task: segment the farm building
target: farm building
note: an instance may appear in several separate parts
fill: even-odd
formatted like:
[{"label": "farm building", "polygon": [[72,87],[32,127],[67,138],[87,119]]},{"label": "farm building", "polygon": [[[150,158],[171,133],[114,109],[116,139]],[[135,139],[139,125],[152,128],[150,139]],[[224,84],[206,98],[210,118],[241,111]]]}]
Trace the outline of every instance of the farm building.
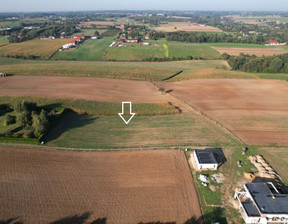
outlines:
[{"label": "farm building", "polygon": [[0,73],[0,77],[6,77],[6,73]]},{"label": "farm building", "polygon": [[197,167],[199,170],[204,169],[210,169],[217,170],[218,167],[218,163],[213,152],[214,151],[210,149],[200,150],[196,150],[198,149],[194,150],[194,156],[196,163]]},{"label": "farm building", "polygon": [[147,34],[143,37],[147,40],[148,39],[150,39],[150,35],[148,34]]},{"label": "farm building", "polygon": [[247,223],[258,223],[262,224],[277,223],[288,223],[288,194],[283,194],[279,192],[272,182],[259,182],[257,183],[249,183],[244,185],[242,189],[238,192],[236,191],[234,195],[234,199],[238,200],[239,206],[239,211],[246,224]]}]

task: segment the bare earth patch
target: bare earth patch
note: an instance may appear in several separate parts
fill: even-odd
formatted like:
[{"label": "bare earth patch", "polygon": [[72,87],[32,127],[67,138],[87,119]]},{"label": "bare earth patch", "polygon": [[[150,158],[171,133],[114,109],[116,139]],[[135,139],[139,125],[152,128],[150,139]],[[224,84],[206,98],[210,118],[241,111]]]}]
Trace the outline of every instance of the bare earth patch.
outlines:
[{"label": "bare earth patch", "polygon": [[[61,223],[75,223],[75,216],[81,217],[82,223],[86,223],[86,219],[90,223],[117,223],[162,222],[172,222],[183,223],[192,217],[200,218],[202,214],[195,187],[185,155],[182,151],[163,150],[159,151],[109,152],[70,152],[21,148],[0,147],[0,159],[1,169],[0,184],[1,188],[0,195],[1,201],[0,220],[6,220],[17,217],[17,221],[25,223],[49,223],[62,220]],[[108,222],[98,222],[104,219]],[[65,217],[67,222],[62,222]]]},{"label": "bare earth patch", "polygon": [[223,31],[218,28],[210,26],[200,26],[202,25],[195,26],[194,24],[186,23],[180,23],[174,22],[176,23],[171,23],[162,25],[159,27],[152,28],[155,29],[153,30],[169,32],[184,31],[207,32],[221,32]]},{"label": "bare earth patch", "polygon": [[239,80],[211,79],[209,80],[194,80],[175,82],[158,82],[158,85],[171,90],[173,94],[222,124],[229,130],[248,144],[257,145],[288,145],[288,104],[287,100],[288,94],[288,85],[286,82],[273,80]]},{"label": "bare earth patch", "polygon": [[270,47],[264,48],[249,48],[231,47],[211,47],[213,48],[221,53],[221,54],[226,53],[233,56],[239,56],[241,53],[246,54],[253,55],[253,54],[259,57],[266,56],[280,55],[288,52],[283,49],[277,48],[268,48]]}]

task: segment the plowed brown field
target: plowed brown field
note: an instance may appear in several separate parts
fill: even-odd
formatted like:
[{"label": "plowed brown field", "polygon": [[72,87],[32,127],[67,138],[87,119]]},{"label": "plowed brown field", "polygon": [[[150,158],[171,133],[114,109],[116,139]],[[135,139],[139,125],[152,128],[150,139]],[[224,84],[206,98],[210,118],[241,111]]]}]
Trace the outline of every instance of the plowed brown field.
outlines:
[{"label": "plowed brown field", "polygon": [[259,57],[266,56],[280,55],[281,54],[287,53],[287,50],[283,48],[268,48],[270,47],[264,48],[254,48],[228,47],[222,47],[214,46],[216,47],[211,47],[213,48],[221,53],[221,54],[226,53],[233,56],[239,56],[241,53],[251,55],[255,55]]},{"label": "plowed brown field", "polygon": [[172,91],[172,93],[199,110],[223,124],[226,128],[242,139],[246,144],[261,145],[288,145],[288,83],[283,81],[269,80],[240,80],[210,79],[208,80],[194,80],[175,82],[158,82],[159,85]]},{"label": "plowed brown field", "polygon": [[89,100],[107,102],[114,102],[131,101],[134,103],[157,103],[170,102],[179,107],[184,112],[189,111],[189,107],[181,103],[176,99],[167,94],[163,95],[152,83],[144,81],[136,81],[113,79],[83,78],[60,77],[36,76],[11,76],[1,79],[0,86],[0,96],[24,96],[47,97]]},{"label": "plowed brown field", "polygon": [[58,223],[55,221],[63,220],[59,223],[113,223],[122,224],[145,222],[170,222],[183,223],[192,217],[198,218],[202,215],[196,191],[187,161],[184,152],[175,150],[120,152],[70,152],[47,150],[48,151],[33,149],[0,147],[0,164],[1,168],[0,183],[0,196],[1,200],[0,221],[14,218],[18,221],[25,224],[42,223]]}]

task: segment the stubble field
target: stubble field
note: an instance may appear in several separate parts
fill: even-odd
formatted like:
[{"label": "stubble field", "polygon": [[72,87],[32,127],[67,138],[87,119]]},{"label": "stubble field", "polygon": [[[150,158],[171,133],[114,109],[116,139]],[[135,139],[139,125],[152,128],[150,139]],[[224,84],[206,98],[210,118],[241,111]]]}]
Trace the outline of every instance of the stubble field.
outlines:
[{"label": "stubble field", "polygon": [[288,87],[287,83],[283,81],[267,80],[216,80],[206,80],[193,80],[170,83],[159,82],[158,84],[166,89],[170,89],[172,93],[194,107],[201,111],[205,114],[215,119],[222,124],[247,144],[256,145],[288,145],[288,104],[286,100],[288,96]]},{"label": "stubble field", "polygon": [[169,222],[182,223],[192,218],[201,219],[201,211],[195,187],[185,155],[182,151],[172,151],[168,150],[154,151],[114,152],[80,152],[46,151],[24,148],[16,148],[0,147],[1,155],[0,159],[1,169],[0,184],[1,188],[0,195],[1,199],[0,220],[8,220],[12,218],[22,223],[116,223],[130,224],[128,223]]},{"label": "stubble field", "polygon": [[30,55],[32,55],[40,58],[41,59],[48,59],[59,49],[63,47],[61,46],[69,42],[69,39],[63,39],[47,40],[33,39],[35,40],[24,41],[26,42],[8,44],[4,46],[0,47],[0,56],[12,56],[10,57],[22,56],[26,57]]}]

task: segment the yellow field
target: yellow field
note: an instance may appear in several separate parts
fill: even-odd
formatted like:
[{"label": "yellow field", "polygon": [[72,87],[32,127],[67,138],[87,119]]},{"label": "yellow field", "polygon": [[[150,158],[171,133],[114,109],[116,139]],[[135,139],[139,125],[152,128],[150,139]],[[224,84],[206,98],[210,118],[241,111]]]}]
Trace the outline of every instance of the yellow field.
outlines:
[{"label": "yellow field", "polygon": [[65,44],[69,42],[69,39],[65,39],[45,40],[36,39],[32,40],[19,43],[14,43],[10,44],[0,47],[0,56],[6,56],[17,57],[17,55],[20,57],[26,57],[30,55],[36,56],[37,57],[41,59],[47,59],[51,57],[55,52]]},{"label": "yellow field", "polygon": [[191,23],[175,22],[173,23],[165,24],[161,24],[161,26],[159,27],[155,27],[154,30],[161,31],[169,32],[184,31],[210,32],[221,32],[223,31],[215,27],[209,26],[202,26],[198,24],[199,25],[195,26],[194,23]]}]

